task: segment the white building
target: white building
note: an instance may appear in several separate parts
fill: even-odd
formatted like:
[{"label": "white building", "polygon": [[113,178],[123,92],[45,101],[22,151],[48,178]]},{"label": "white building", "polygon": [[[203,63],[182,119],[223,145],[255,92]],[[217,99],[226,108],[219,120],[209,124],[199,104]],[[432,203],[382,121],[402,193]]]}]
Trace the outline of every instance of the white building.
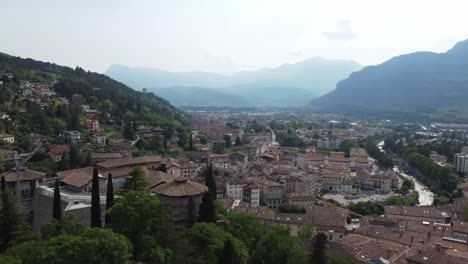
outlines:
[{"label": "white building", "polygon": [[230,178],[226,183],[226,194],[227,198],[237,200],[243,200],[243,188],[252,182],[242,178]]},{"label": "white building", "polygon": [[454,153],[453,161],[454,165],[456,168],[458,172],[468,172],[468,154],[464,153],[456,153],[455,155]]},{"label": "white building", "polygon": [[13,135],[7,134],[0,134],[0,140],[2,140],[9,143],[14,143],[15,141],[15,139]]}]

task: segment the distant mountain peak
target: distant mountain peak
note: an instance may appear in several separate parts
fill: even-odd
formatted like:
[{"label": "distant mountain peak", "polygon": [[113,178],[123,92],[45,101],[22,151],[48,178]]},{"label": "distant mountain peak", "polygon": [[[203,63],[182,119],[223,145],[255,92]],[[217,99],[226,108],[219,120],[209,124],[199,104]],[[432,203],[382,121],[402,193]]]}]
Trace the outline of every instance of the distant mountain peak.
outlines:
[{"label": "distant mountain peak", "polygon": [[449,53],[453,53],[451,54],[458,53],[463,53],[468,54],[468,39],[461,41],[455,44],[453,48],[446,52]]},{"label": "distant mountain peak", "polygon": [[423,52],[418,52],[397,56],[379,65],[367,67],[352,74],[346,79],[338,83],[335,90],[313,101],[311,105],[329,109],[343,109],[348,107],[383,108],[396,108],[422,106],[427,107],[468,106],[468,60],[468,39],[457,43],[454,47],[445,53]]}]

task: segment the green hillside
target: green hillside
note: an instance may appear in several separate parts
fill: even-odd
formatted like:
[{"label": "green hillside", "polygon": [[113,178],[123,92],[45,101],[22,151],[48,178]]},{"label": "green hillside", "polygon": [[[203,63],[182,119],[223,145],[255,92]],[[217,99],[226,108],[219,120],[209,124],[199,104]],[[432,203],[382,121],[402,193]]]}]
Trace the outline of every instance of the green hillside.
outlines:
[{"label": "green hillside", "polygon": [[[58,96],[64,97],[71,100],[73,94],[80,94],[86,101],[90,108],[106,114],[109,119],[118,124],[124,121],[130,121],[136,124],[152,125],[167,128],[171,131],[178,130],[186,130],[184,114],[165,100],[151,93],[144,93],[133,90],[125,85],[110,78],[105,75],[87,71],[78,67],[74,69],[50,63],[10,56],[6,54],[0,53],[0,76],[3,76],[3,84],[0,94],[0,110],[15,115],[21,107],[31,110],[35,107],[28,104],[23,106],[16,93],[20,84],[20,80],[25,80],[47,84],[54,83],[53,88]],[[22,132],[27,132],[54,135],[61,129],[70,129],[74,128],[71,120],[60,106],[50,104],[39,114],[27,111],[28,115],[27,120],[42,118],[46,124],[41,124],[30,122],[23,122]],[[10,80],[5,76],[5,72],[13,74],[14,78]],[[68,112],[72,114],[74,109],[70,106]]]}]

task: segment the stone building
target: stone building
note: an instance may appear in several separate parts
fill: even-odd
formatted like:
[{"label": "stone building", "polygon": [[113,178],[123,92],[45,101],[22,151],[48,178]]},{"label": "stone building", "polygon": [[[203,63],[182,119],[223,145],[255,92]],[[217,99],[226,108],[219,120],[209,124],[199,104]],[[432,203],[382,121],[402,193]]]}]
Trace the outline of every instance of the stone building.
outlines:
[{"label": "stone building", "polygon": [[151,190],[159,196],[161,204],[170,208],[171,213],[175,221],[181,223],[187,221],[190,214],[191,207],[190,204],[193,203],[194,215],[198,215],[198,210],[203,194],[207,192],[208,188],[204,185],[190,181],[184,177],[178,177],[173,181],[162,184],[152,189]]}]

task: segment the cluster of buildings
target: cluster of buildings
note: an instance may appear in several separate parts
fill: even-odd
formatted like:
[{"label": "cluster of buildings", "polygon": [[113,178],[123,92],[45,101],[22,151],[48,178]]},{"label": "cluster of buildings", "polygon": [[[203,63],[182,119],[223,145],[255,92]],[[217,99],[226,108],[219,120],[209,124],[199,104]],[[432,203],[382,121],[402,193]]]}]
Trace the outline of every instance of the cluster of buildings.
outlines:
[{"label": "cluster of buildings", "polygon": [[68,100],[63,97],[57,97],[55,91],[54,93],[53,87],[55,83],[48,84],[38,83],[32,83],[26,80],[19,80],[19,89],[18,94],[24,101],[28,101],[37,104],[43,108],[49,104],[68,104]]}]

